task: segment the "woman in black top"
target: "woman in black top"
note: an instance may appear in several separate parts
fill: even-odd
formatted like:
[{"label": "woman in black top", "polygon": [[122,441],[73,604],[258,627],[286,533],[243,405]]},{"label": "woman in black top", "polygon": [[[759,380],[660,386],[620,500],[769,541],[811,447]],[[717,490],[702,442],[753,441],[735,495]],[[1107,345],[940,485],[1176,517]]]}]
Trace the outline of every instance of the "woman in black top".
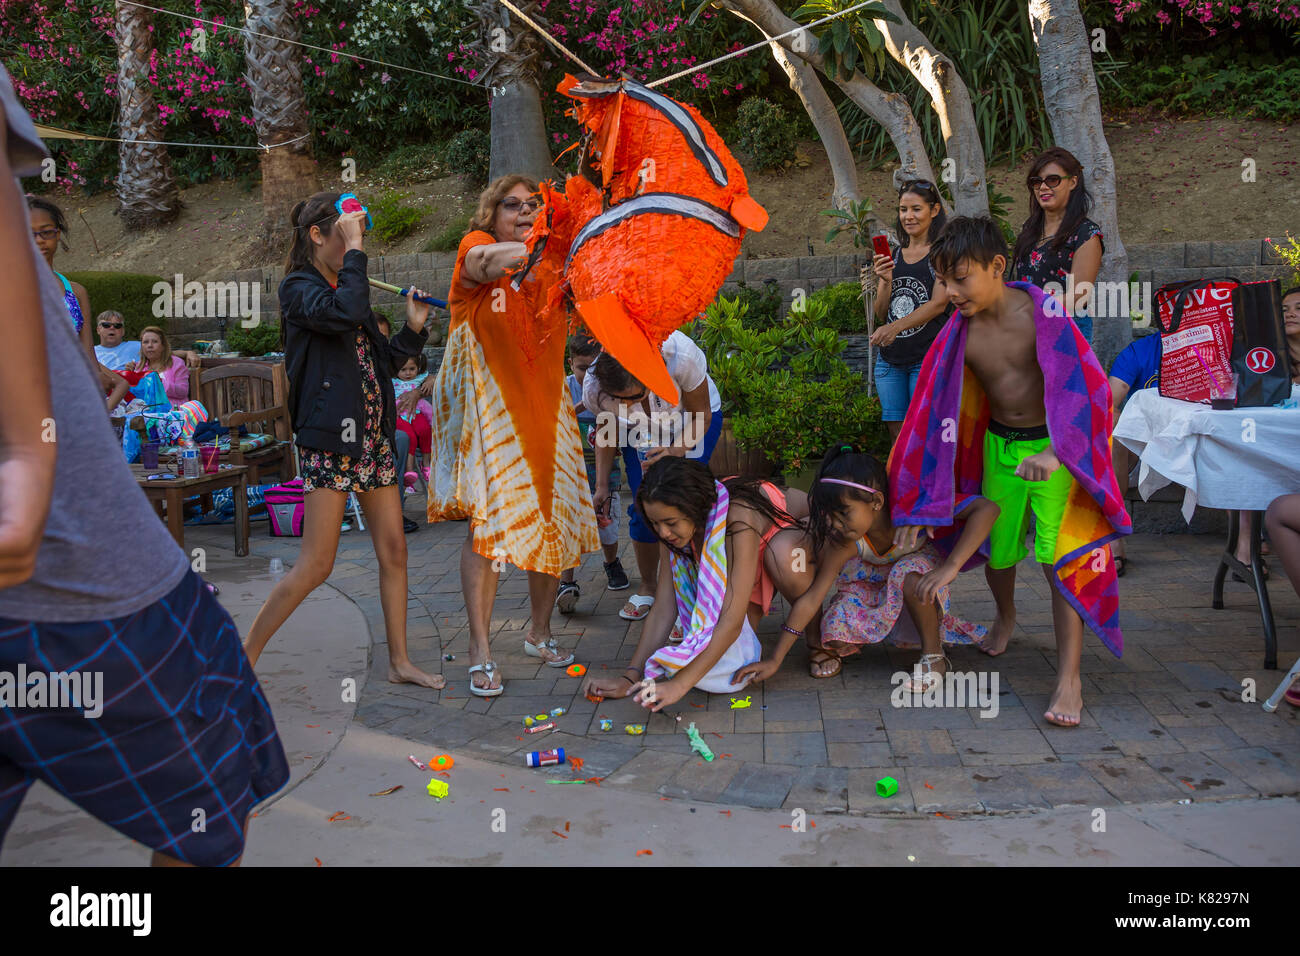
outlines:
[{"label": "woman in black top", "polygon": [[1093,323],[1089,308],[1104,249],[1101,227],[1085,216],[1092,204],[1080,162],[1064,148],[1052,147],[1038,156],[1031,167],[1026,182],[1030,192],[1031,212],[1017,240],[1012,256],[1012,275],[1015,280],[1028,282],[1045,289],[1052,286],[1085,338],[1091,343]]},{"label": "woman in black top", "polygon": [[[947,312],[947,292],[930,267],[929,246],[947,221],[936,186],[922,179],[905,183],[899,193],[896,231],[903,244],[892,257],[876,255],[870,270],[879,281],[873,310],[877,321],[885,323],[874,330],[869,342],[880,349],[875,364],[875,381],[882,408],[882,419],[889,428],[892,440],[897,438],[915,387],[924,355],[942,327],[941,319]],[[865,295],[869,275],[864,268],[862,278]]]},{"label": "woman in black top", "polygon": [[429,306],[415,302],[416,288],[407,295],[407,323],[389,340],[381,334],[376,313],[370,308],[366,258],[362,245],[366,212],[338,212],[339,193],[321,192],[296,205],[291,216],[294,232],[279,290],[290,403],[305,498],[302,548],[298,562],[275,586],[246,636],[245,648],[253,665],[268,641],[304,598],[331,574],[349,493],[356,493],[368,521],[379,564],[380,594],[385,617],[390,681],[414,683],[438,689],[446,683],[441,675],[429,675],[412,664],[406,650],[407,574],[400,491],[393,453],[397,406],[388,370],[394,356],[418,356],[424,347]]}]

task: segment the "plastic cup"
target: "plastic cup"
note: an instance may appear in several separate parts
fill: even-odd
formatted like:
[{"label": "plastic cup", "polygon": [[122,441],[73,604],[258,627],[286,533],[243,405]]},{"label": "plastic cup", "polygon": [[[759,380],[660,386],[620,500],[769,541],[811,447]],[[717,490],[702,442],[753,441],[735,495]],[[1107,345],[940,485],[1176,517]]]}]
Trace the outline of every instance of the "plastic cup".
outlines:
[{"label": "plastic cup", "polygon": [[1224,410],[1236,408],[1236,400],[1237,384],[1235,372],[1229,372],[1225,379],[1219,382],[1217,386],[1212,383],[1211,388],[1211,408],[1218,410]]},{"label": "plastic cup", "polygon": [[203,472],[209,474],[218,472],[219,468],[219,448],[215,445],[203,445],[199,448]]},{"label": "plastic cup", "polygon": [[141,460],[143,467],[147,470],[157,470],[159,467],[159,452],[160,446],[159,442],[153,441],[142,444]]}]

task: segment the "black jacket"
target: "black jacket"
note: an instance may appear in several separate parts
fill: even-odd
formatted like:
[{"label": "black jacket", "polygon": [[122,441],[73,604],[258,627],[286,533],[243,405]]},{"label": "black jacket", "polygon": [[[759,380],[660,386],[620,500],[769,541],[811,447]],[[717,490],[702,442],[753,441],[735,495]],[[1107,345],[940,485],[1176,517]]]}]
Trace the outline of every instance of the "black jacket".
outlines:
[{"label": "black jacket", "polygon": [[[367,257],[362,250],[349,250],[345,254],[335,290],[314,266],[288,274],[280,284],[278,292],[285,338],[285,363],[290,386],[289,405],[298,446],[360,457],[365,423],[360,364],[357,357],[355,331],[363,328],[370,341],[384,406],[382,431],[393,445],[396,427],[396,405],[392,383],[392,358],[418,356],[428,338],[427,329],[417,334],[403,323],[391,340],[384,340],[370,302],[370,288],[367,282]],[[344,422],[354,422],[352,441],[343,441]]]}]

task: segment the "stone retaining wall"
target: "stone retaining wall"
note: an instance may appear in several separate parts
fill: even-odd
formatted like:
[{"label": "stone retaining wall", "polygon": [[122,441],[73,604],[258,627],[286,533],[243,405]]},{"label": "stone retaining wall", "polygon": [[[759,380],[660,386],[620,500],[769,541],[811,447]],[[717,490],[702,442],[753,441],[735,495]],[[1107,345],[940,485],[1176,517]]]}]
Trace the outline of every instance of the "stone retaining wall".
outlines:
[{"label": "stone retaining wall", "polygon": [[[1128,245],[1130,271],[1137,271],[1140,281],[1150,283],[1153,289],[1166,283],[1194,278],[1232,276],[1244,281],[1286,277],[1288,270],[1269,244],[1260,239],[1228,242],[1178,242]],[[723,287],[724,293],[734,293],[742,281],[751,288],[773,280],[784,294],[787,306],[795,288],[810,292],[838,282],[855,281],[868,255],[834,255],[739,259]],[[403,287],[414,284],[444,298],[450,285],[455,259],[454,252],[372,257],[368,263],[368,274]],[[276,291],[284,273],[279,265],[237,272],[222,279],[261,283],[263,321],[278,321],[279,306]],[[173,319],[171,328],[182,341],[215,336],[218,324],[212,319]],[[401,306],[401,298],[375,289],[372,300],[376,306]]]}]

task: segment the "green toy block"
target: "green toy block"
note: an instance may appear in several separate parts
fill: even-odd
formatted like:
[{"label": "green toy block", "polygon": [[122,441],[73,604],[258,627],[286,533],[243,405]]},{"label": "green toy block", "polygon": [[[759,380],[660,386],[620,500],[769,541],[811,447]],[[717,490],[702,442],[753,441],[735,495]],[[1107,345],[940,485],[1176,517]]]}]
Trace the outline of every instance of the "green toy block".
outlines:
[{"label": "green toy block", "polygon": [[449,784],[445,781],[439,780],[435,778],[430,780],[427,787],[427,790],[430,796],[440,799],[449,795]]},{"label": "green toy block", "polygon": [[876,790],[878,797],[887,798],[897,794],[899,787],[897,780],[891,777],[886,777],[876,781]]}]

